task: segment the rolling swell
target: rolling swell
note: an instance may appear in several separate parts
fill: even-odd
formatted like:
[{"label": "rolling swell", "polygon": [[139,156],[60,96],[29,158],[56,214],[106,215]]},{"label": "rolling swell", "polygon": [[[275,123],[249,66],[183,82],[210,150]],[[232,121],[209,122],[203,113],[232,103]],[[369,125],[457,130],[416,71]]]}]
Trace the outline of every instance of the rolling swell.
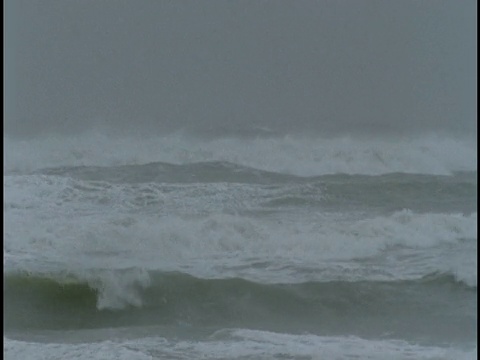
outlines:
[{"label": "rolling swell", "polygon": [[299,178],[292,175],[278,173],[261,170],[223,161],[213,161],[209,162],[200,162],[188,164],[179,164],[159,162],[153,162],[139,165],[105,166],[83,166],[48,168],[35,172],[40,174],[71,177],[76,179],[94,181],[107,181],[111,183],[127,183],[131,184],[144,183],[209,183],[226,182],[243,183],[266,184],[273,182],[287,182]]},{"label": "rolling swell", "polygon": [[476,211],[477,172],[457,172],[450,176],[401,173],[392,173],[378,176],[338,174],[305,177],[261,170],[223,161],[180,164],[155,162],[139,165],[103,166],[81,166],[48,168],[40,170],[29,176],[34,184],[58,182],[62,179],[72,179],[72,182],[58,184],[64,189],[65,197],[71,198],[73,194],[79,198],[96,199],[118,205],[119,199],[127,198],[129,203],[140,205],[157,205],[162,203],[167,195],[173,191],[198,191],[203,189],[203,195],[213,191],[208,199],[216,198],[221,191],[220,186],[227,184],[229,195],[234,191],[241,192],[238,196],[252,198],[252,204],[269,210],[281,208],[304,207],[319,207],[340,212],[346,207],[353,209],[367,208],[382,213],[410,209],[421,212],[458,212],[471,213]]},{"label": "rolling swell", "polygon": [[[429,136],[411,139],[357,139],[346,137],[336,138],[293,136],[257,139],[219,138],[208,141],[177,134],[144,138],[124,137],[112,137],[109,133],[92,132],[72,137],[51,137],[32,139],[28,141],[6,137],[5,172],[9,174],[28,173],[36,170],[66,166],[109,166],[145,164],[157,162],[175,164],[187,164],[207,162],[227,162],[261,170],[301,176],[314,176],[339,173],[377,175],[400,172],[442,175],[449,175],[458,171],[476,171],[476,142],[447,137]],[[31,148],[35,151],[25,151]]]},{"label": "rolling swell", "polygon": [[[298,284],[261,284],[237,278],[225,279],[201,279],[182,273],[151,272],[149,286],[144,287],[133,284],[122,291],[138,291],[143,302],[137,306],[130,304],[123,307],[98,307],[103,288],[98,283],[73,278],[61,280],[50,276],[19,274],[8,274],[5,278],[5,305],[9,311],[5,313],[5,330],[51,330],[166,325],[183,327],[200,326],[211,328],[245,328],[296,333],[308,332],[320,335],[348,333],[362,337],[387,336],[419,340],[435,336],[450,341],[476,336],[476,288],[457,281],[451,274],[433,274],[417,280],[386,282],[365,281],[361,282],[334,281],[330,282],[309,282]],[[437,328],[431,325],[450,323],[448,329],[441,325]]]}]

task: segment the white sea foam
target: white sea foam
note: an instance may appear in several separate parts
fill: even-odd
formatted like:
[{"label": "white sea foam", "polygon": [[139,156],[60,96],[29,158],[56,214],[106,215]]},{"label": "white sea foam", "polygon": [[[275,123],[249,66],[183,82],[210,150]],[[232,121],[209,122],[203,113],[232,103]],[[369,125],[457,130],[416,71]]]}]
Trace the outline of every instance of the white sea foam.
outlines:
[{"label": "white sea foam", "polygon": [[[36,175],[5,177],[5,248],[26,254],[32,251],[44,253],[108,253],[117,254],[123,251],[155,251],[157,255],[182,258],[190,254],[207,255],[212,252],[219,252],[240,250],[250,255],[261,253],[305,257],[314,254],[315,258],[345,258],[366,257],[391,246],[405,246],[415,248],[424,248],[465,239],[477,239],[477,214],[419,214],[406,209],[389,215],[354,220],[340,214],[316,212],[288,213],[271,218],[256,219],[245,215],[235,215],[237,209],[244,210],[257,207],[259,199],[275,198],[275,192],[287,190],[246,184],[234,185],[224,183],[180,185],[147,184],[138,186],[84,181],[63,177]],[[288,192],[292,191],[291,185],[286,185]]]},{"label": "white sea foam", "polygon": [[[139,216],[124,214],[94,214],[90,216],[63,217],[53,214],[48,219],[40,209],[36,217],[24,216],[23,212],[7,212],[4,247],[6,266],[31,271],[41,271],[42,266],[48,269],[51,263],[63,263],[69,270],[142,268],[150,270],[175,270],[189,272],[197,276],[239,276],[264,281],[288,281],[323,280],[366,276],[372,278],[417,278],[433,272],[454,273],[457,279],[476,286],[476,260],[470,258],[476,248],[477,228],[477,214],[418,214],[405,210],[391,215],[353,221],[327,215],[316,215],[310,218],[277,220],[257,219],[245,216],[220,214],[190,217],[176,216]],[[114,281],[106,274],[97,274],[104,284],[102,289],[105,299],[115,299],[114,295],[128,288],[124,279]],[[455,253],[463,247],[450,247],[464,241],[472,245],[472,252]],[[385,258],[388,263],[378,267],[379,271],[375,272],[375,257]],[[131,299],[122,299],[121,302],[137,304],[133,294]],[[397,256],[408,249],[412,250],[408,257]],[[263,263],[264,270],[251,264]],[[301,276],[301,269],[311,269]],[[108,303],[114,308],[117,299]],[[360,259],[374,259],[365,262]],[[439,262],[439,256],[445,259]]]},{"label": "white sea foam", "polygon": [[97,308],[101,310],[106,308],[111,309],[123,309],[125,306],[130,305],[138,307],[142,306],[142,299],[139,290],[150,286],[150,278],[148,273],[144,270],[137,268],[131,268],[126,271],[98,270],[94,270],[86,271],[83,277],[86,278],[90,286],[97,290],[98,297],[97,300]]},{"label": "white sea foam", "polygon": [[73,137],[53,136],[23,140],[5,138],[5,168],[7,173],[16,172],[27,172],[47,167],[68,166],[105,166],[162,162],[180,164],[210,161],[226,161],[263,170],[306,176],[339,173],[372,175],[397,172],[437,174],[450,174],[454,171],[471,171],[477,168],[477,154],[475,142],[431,135],[418,138],[402,139],[358,139],[346,137],[338,138],[311,138],[286,136],[281,138],[240,139],[232,138],[223,138],[211,140],[201,140],[178,134],[160,137],[135,138],[114,136],[101,133],[93,132]]},{"label": "white sea foam", "polygon": [[110,341],[95,343],[71,344],[47,343],[35,343],[8,339],[4,337],[4,358],[8,360],[64,360],[66,359],[87,360],[151,360],[155,358],[141,351],[130,349],[128,346]]},{"label": "white sea foam", "polygon": [[89,216],[65,216],[58,220],[58,214],[52,214],[47,218],[40,208],[35,216],[26,217],[22,211],[6,213],[8,223],[5,230],[5,250],[12,253],[31,253],[75,255],[88,254],[93,260],[96,256],[107,258],[108,254],[127,257],[133,254],[139,256],[153,254],[159,259],[186,259],[195,257],[222,256],[227,252],[231,258],[237,251],[239,256],[256,257],[262,254],[270,258],[300,258],[304,260],[349,259],[372,256],[391,247],[427,248],[447,243],[456,243],[461,239],[477,239],[477,214],[417,214],[407,210],[396,212],[391,215],[359,220],[345,220],[335,216],[318,214],[305,219],[259,220],[245,216],[222,214],[189,217],[171,215],[159,216],[153,215],[140,217],[126,214],[93,214]]},{"label": "white sea foam", "polygon": [[[98,291],[98,308],[121,308],[127,305],[142,306],[140,291],[149,285],[149,270],[182,271],[201,277],[221,277],[236,276],[262,282],[300,282],[304,281],[416,279],[434,273],[453,274],[457,280],[472,286],[477,286],[476,248],[477,230],[477,214],[455,214],[417,213],[405,210],[382,216],[353,217],[342,214],[311,211],[278,213],[273,216],[236,212],[237,207],[244,210],[255,206],[257,199],[271,199],[275,188],[247,184],[235,185],[223,183],[178,185],[152,184],[131,185],[84,181],[65,177],[38,175],[6,175],[5,180],[5,222],[4,261],[6,271],[19,270],[42,274],[73,275],[76,279],[87,282]],[[143,200],[154,204],[150,208]]]},{"label": "white sea foam", "polygon": [[[228,352],[233,353],[237,357],[253,357],[258,356],[267,359],[273,359],[286,354],[293,357],[311,357],[315,359],[350,359],[354,358],[375,359],[448,359],[454,357],[460,359],[473,359],[476,354],[476,350],[466,351],[429,346],[421,346],[398,340],[368,340],[353,336],[345,337],[332,337],[304,334],[300,335],[284,334],[256,330],[237,329],[219,331],[213,338],[217,337],[222,340],[230,339],[238,341],[225,343],[221,341],[217,341],[212,344],[204,343],[197,344],[193,348],[199,350],[204,353],[209,352],[214,353],[216,358],[228,357]],[[189,347],[181,343],[176,348]]]},{"label": "white sea foam", "polygon": [[337,337],[317,336],[308,334],[298,335],[275,333],[264,331],[240,329],[218,331],[205,341],[174,341],[158,337],[142,338],[131,340],[106,341],[95,343],[67,344],[47,343],[36,343],[12,340],[4,338],[5,359],[45,360],[66,359],[104,359],[127,359],[131,360],[158,359],[192,359],[197,358],[220,359],[276,359],[280,358],[345,359],[359,358],[366,359],[402,359],[449,360],[454,359],[465,360],[476,359],[477,348],[469,350],[418,345],[399,340],[368,340],[356,337]]}]

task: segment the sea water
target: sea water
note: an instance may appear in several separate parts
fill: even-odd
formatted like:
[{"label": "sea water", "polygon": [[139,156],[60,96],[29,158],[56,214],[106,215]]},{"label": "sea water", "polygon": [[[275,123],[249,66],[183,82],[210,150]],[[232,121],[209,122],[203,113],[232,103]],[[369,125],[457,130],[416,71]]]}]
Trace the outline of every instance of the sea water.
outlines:
[{"label": "sea water", "polygon": [[381,139],[284,136],[195,138],[184,134],[131,138],[91,132],[75,136],[46,136],[24,140],[5,138],[4,213],[4,351],[7,359],[446,359],[473,359],[477,357],[477,189],[476,144],[472,141],[439,136]]}]

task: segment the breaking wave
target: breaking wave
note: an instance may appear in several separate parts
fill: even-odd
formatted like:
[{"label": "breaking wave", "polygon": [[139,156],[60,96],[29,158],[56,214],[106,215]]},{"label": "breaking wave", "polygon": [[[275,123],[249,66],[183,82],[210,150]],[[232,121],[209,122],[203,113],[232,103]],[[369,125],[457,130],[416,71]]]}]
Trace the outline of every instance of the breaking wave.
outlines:
[{"label": "breaking wave", "polygon": [[311,176],[340,173],[376,175],[397,172],[448,175],[456,171],[474,171],[477,167],[476,142],[432,135],[417,138],[403,139],[371,139],[365,140],[346,137],[338,138],[313,138],[289,136],[270,138],[224,138],[203,140],[180,134],[157,137],[135,138],[113,136],[95,132],[73,137],[53,136],[24,140],[7,137],[5,141],[5,165],[6,173],[29,172],[44,168],[66,166],[104,166],[135,165],[156,162],[179,164],[220,161],[232,163],[261,170],[301,176]]}]

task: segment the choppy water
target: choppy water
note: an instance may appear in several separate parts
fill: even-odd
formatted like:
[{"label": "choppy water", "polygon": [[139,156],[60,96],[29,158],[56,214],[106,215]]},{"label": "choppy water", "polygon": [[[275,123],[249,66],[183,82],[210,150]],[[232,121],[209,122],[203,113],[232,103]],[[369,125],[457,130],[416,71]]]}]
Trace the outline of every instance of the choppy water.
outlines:
[{"label": "choppy water", "polygon": [[454,139],[431,137],[398,140],[324,139],[280,137],[200,140],[180,135],[135,140],[90,134],[74,138],[43,138],[28,142],[6,138],[4,187],[5,237],[4,247],[5,291],[5,355],[11,359],[299,359],[474,359],[477,352],[477,180],[475,144]]}]

